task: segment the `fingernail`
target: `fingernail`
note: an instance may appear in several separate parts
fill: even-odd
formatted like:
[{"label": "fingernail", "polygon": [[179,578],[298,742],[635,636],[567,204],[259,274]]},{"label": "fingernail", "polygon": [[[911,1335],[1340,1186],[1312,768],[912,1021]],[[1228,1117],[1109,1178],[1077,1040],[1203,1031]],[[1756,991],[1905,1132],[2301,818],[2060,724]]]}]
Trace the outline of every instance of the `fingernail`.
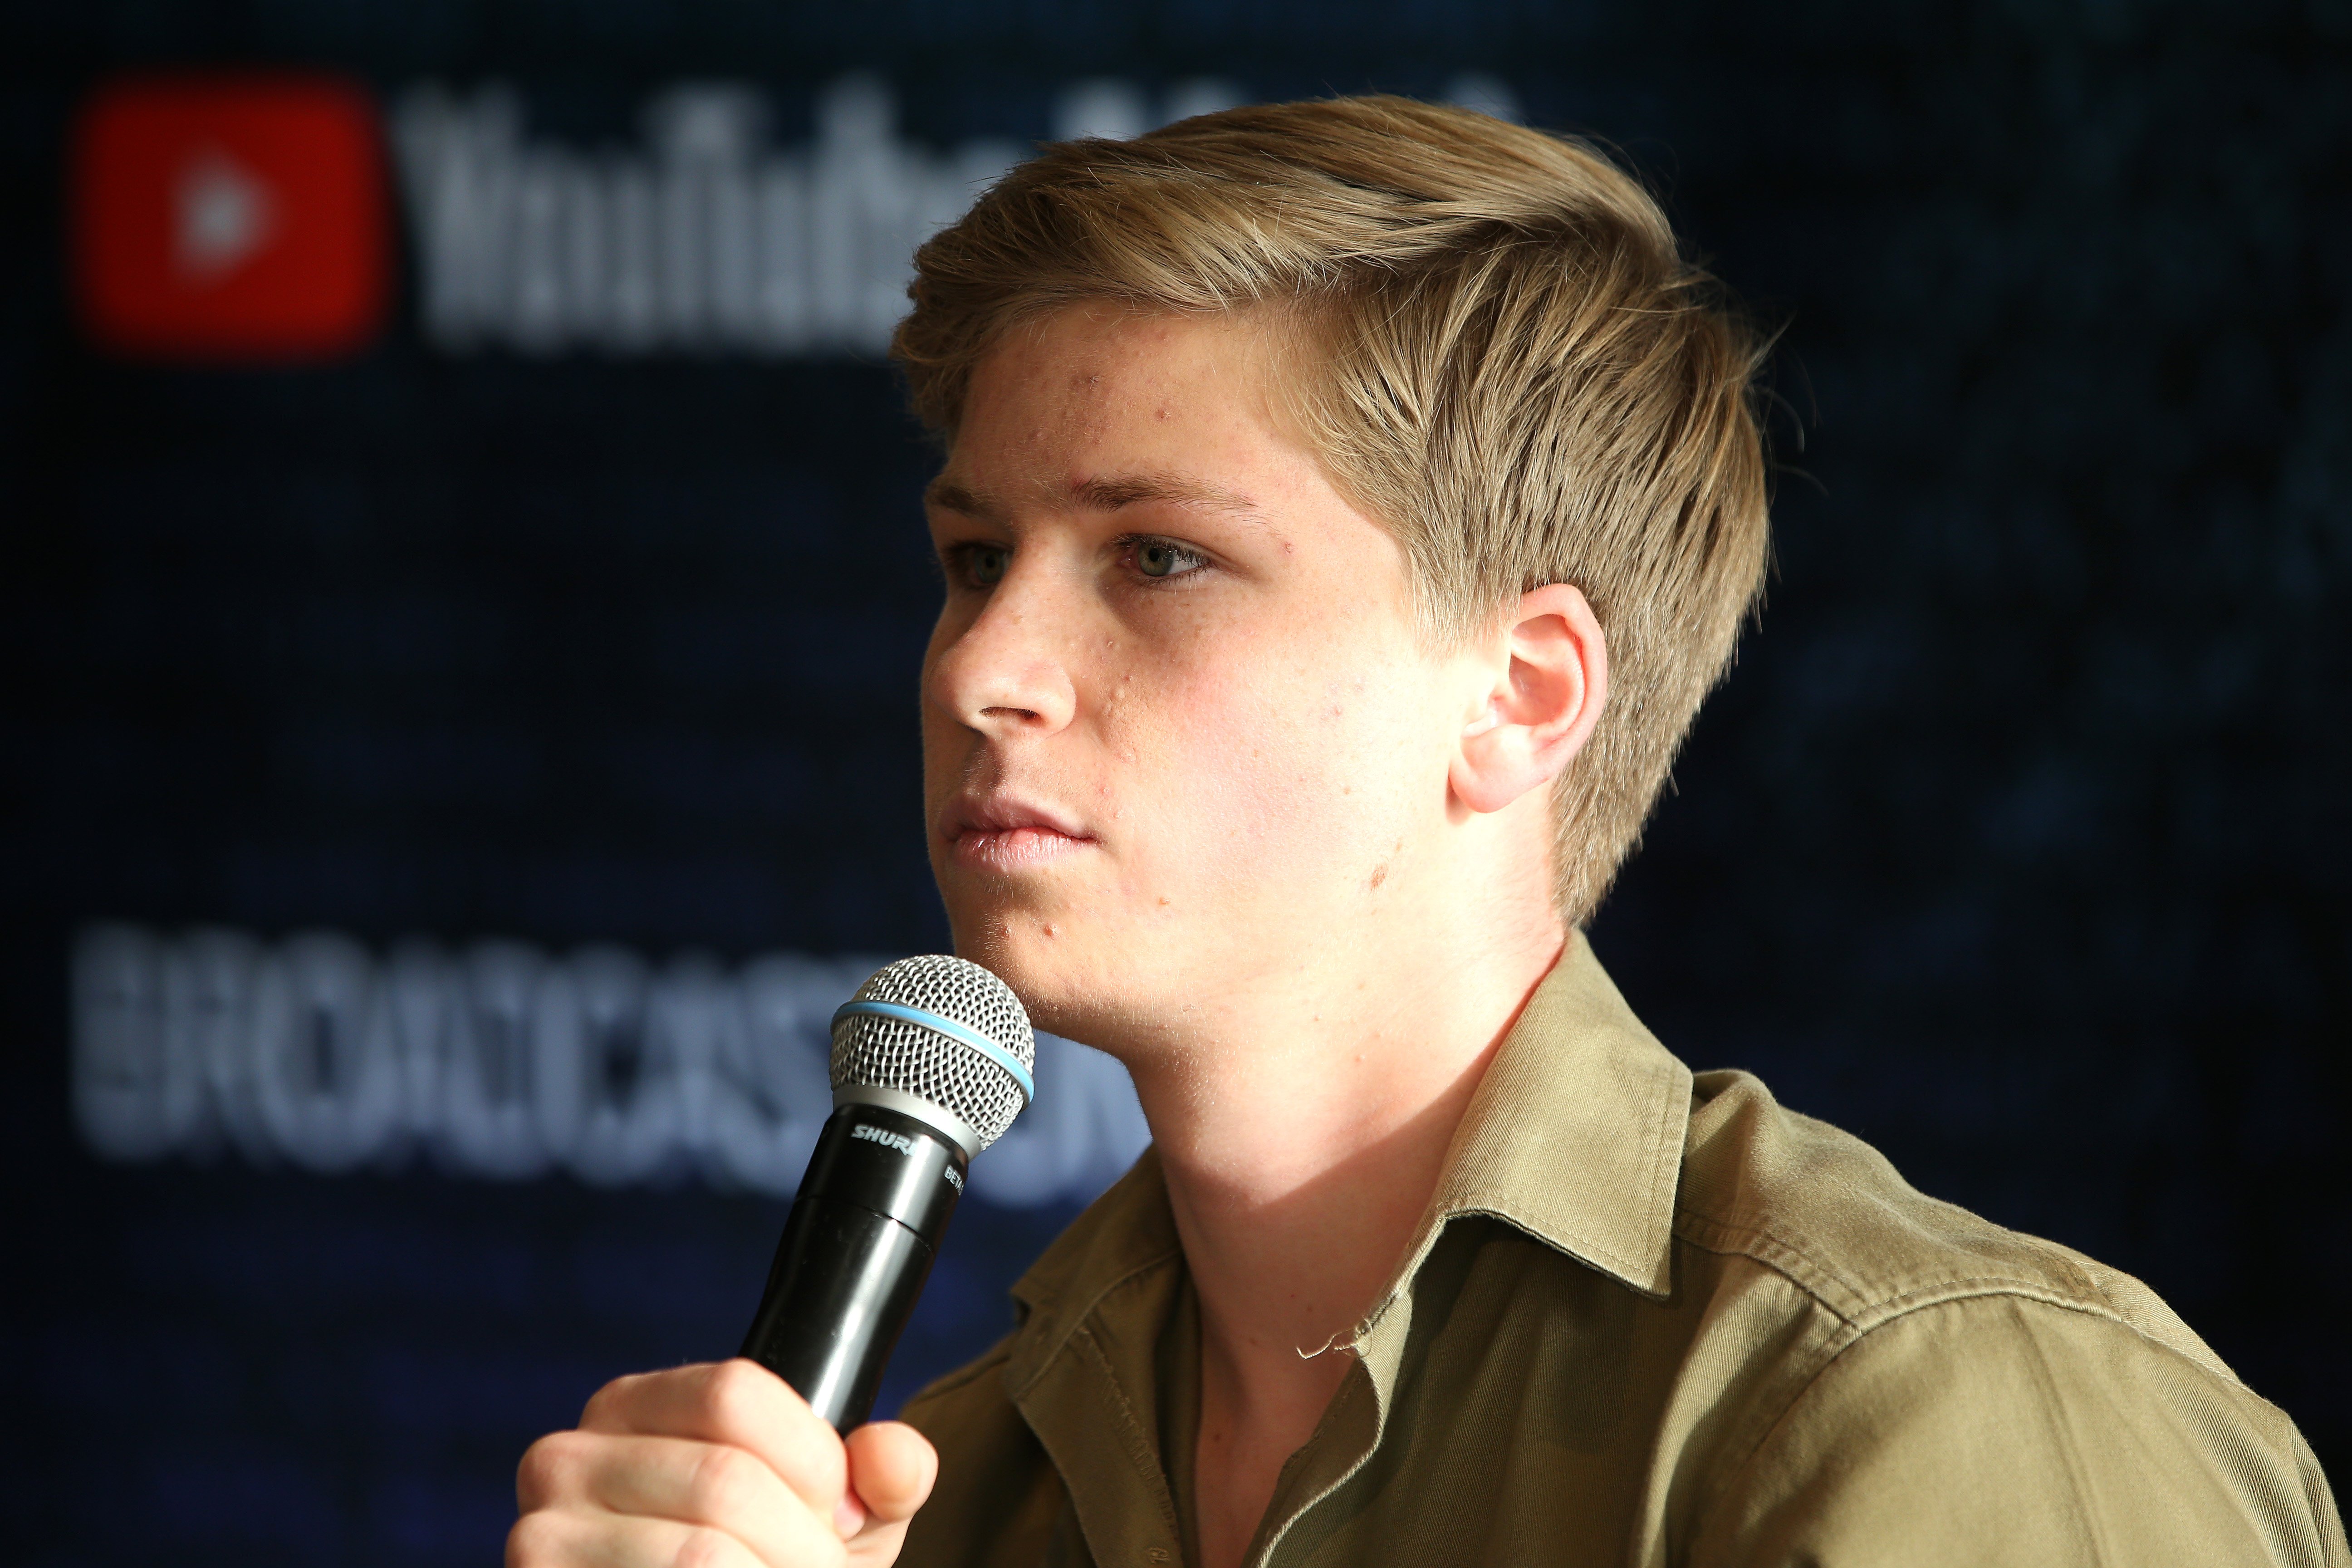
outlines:
[{"label": "fingernail", "polygon": [[835,1522],[837,1535],[845,1540],[855,1536],[862,1528],[866,1521],[866,1511],[853,1495],[845,1493],[836,1506]]}]

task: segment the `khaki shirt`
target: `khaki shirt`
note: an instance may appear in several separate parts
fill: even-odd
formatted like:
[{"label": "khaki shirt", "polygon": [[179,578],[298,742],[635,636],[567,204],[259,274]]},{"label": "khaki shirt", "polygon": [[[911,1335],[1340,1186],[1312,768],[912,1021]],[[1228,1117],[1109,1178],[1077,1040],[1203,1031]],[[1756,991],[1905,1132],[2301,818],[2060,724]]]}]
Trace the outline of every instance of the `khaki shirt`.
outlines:
[{"label": "khaki shirt", "polygon": [[[2143,1284],[2060,1246],[2013,1233],[1914,1191],[1865,1143],[1779,1106],[1759,1082],[1737,1071],[1694,1076],[1649,1036],[1579,937],[1534,995],[1475,1091],[1405,1262],[1346,1346],[1355,1361],[1313,1436],[1286,1465],[1246,1562],[1306,1564],[2346,1564],[2346,1537],[2326,1482],[2292,1421],[2252,1392]],[[1074,1223],[1015,1288],[1021,1326],[989,1355],[919,1393],[904,1413],[940,1450],[940,1480],[908,1536],[905,1564],[1157,1566],[1192,1560],[1191,1473],[1198,1401],[1198,1317],[1156,1157],[1151,1153]]]}]

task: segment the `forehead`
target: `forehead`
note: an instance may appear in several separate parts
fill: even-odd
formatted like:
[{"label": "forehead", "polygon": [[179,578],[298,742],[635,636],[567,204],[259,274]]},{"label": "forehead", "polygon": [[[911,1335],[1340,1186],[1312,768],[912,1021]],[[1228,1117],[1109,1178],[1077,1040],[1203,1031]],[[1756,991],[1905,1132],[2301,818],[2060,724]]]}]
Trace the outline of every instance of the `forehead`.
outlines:
[{"label": "forehead", "polygon": [[974,368],[949,458],[934,492],[1034,501],[1069,497],[1099,504],[1114,499],[1085,489],[1123,489],[1122,502],[1165,500],[1232,507],[1262,505],[1268,488],[1286,492],[1319,475],[1319,467],[1278,413],[1286,362],[1276,336],[1248,316],[1146,314],[1082,303],[1012,330]]}]

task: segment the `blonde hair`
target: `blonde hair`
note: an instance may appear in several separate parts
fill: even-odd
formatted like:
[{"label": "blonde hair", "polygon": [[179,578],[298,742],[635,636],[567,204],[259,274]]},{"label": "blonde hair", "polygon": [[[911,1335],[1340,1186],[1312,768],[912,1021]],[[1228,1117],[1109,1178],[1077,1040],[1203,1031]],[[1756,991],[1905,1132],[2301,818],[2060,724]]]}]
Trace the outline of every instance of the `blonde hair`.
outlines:
[{"label": "blonde hair", "polygon": [[1639,184],[1589,145],[1451,108],[1386,96],[1241,108],[1181,121],[1131,141],[1057,142],[1011,173],[917,253],[912,308],[892,343],[924,424],[951,439],[972,369],[1010,326],[1085,300],[1152,311],[1224,312],[1269,304],[1293,310],[1312,343],[1295,398],[1303,431],[1343,493],[1396,532],[1409,560],[1423,629],[1441,643],[1481,634],[1517,595],[1549,583],[1575,584],[1592,604],[1611,650],[1611,698],[1591,739],[1554,786],[1554,900],[1571,923],[1588,921],[1639,835],[1702,700],[1727,668],[1743,617],[1759,597],[1768,559],[1766,468],[1753,398],[1762,343],[1723,303],[1712,279],[1683,257],[1664,215]]}]

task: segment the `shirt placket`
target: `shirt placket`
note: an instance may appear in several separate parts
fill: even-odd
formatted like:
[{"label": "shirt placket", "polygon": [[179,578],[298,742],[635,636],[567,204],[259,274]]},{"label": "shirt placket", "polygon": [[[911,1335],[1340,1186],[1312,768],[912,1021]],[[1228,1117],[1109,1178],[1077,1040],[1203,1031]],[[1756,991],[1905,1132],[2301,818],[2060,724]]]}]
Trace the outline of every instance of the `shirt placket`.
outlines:
[{"label": "shirt placket", "polygon": [[1181,1535],[1155,1435],[1090,1327],[1082,1323],[1014,1399],[1061,1477],[1088,1550],[1100,1568],[1171,1568],[1181,1562]]}]

